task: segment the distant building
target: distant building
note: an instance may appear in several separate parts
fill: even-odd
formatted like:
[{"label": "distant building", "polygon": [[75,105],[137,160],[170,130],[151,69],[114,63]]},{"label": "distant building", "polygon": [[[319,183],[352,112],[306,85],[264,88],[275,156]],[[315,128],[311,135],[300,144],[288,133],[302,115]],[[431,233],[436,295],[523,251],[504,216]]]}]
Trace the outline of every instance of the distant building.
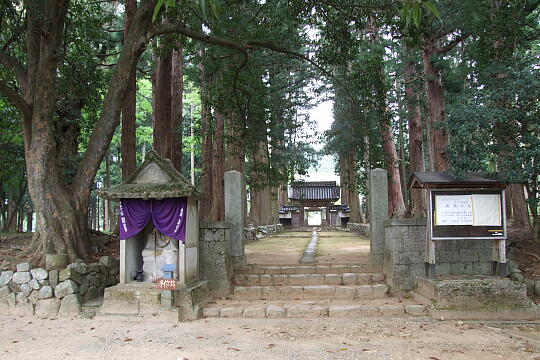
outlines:
[{"label": "distant building", "polygon": [[335,181],[297,181],[289,185],[288,193],[289,204],[281,206],[279,210],[280,223],[287,227],[322,226],[346,226],[349,219],[349,214],[350,210],[347,204],[339,205],[334,205],[340,198],[340,188]]}]

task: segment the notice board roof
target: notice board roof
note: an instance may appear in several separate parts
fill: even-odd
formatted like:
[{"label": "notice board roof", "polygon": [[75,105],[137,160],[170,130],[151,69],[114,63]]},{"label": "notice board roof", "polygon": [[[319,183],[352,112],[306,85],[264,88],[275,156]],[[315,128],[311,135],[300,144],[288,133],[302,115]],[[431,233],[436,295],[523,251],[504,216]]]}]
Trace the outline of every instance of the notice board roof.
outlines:
[{"label": "notice board roof", "polygon": [[500,181],[495,173],[467,173],[462,178],[448,173],[440,172],[415,172],[412,173],[408,184],[409,188],[423,189],[452,188],[490,188],[503,189],[506,187],[506,183]]}]

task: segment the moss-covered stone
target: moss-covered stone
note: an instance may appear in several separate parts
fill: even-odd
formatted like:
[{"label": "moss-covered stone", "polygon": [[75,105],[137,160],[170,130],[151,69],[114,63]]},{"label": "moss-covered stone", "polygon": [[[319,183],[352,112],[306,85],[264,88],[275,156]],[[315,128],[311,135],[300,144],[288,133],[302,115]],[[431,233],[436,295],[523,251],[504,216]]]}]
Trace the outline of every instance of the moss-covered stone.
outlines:
[{"label": "moss-covered stone", "polygon": [[176,170],[169,160],[161,157],[154,150],[150,150],[147,154],[144,162],[125,182],[117,186],[111,188],[98,191],[98,195],[104,198],[117,201],[123,198],[161,199],[166,198],[192,196],[198,198],[202,197],[201,192],[194,187],[191,183]]}]

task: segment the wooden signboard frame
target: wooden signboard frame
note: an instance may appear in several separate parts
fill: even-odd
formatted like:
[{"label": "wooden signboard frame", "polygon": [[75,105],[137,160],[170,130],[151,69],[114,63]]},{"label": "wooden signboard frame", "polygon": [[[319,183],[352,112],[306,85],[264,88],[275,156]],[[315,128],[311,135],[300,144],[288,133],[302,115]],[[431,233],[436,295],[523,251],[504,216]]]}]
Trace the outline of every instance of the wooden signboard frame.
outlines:
[{"label": "wooden signboard frame", "polygon": [[[467,188],[429,189],[426,193],[426,201],[428,205],[427,218],[425,256],[426,270],[426,277],[433,277],[435,273],[435,241],[470,239],[488,239],[494,241],[492,255],[493,274],[496,274],[498,267],[500,276],[506,277],[506,241],[507,235],[505,193],[504,189],[484,188]],[[474,199],[475,194],[480,201],[483,195],[488,195],[486,199],[492,201],[496,199],[491,195],[497,195],[499,200],[499,207],[497,212],[490,208],[486,208],[484,212],[489,212],[487,219],[480,219],[477,225],[475,221]],[[437,203],[458,207],[462,206],[466,208],[464,212],[447,213],[446,225],[441,223],[446,222],[436,218],[441,216],[442,212],[437,210]],[[441,201],[437,201],[437,196],[441,197]],[[481,213],[482,217],[486,218],[485,214]],[[498,212],[499,219],[495,218]]]}]

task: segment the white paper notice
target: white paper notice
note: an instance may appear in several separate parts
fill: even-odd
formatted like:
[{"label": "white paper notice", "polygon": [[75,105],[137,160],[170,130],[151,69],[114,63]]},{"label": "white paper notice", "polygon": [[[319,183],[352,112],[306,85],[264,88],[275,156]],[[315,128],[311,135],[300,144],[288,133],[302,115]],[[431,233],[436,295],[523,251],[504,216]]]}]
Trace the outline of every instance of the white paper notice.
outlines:
[{"label": "white paper notice", "polygon": [[473,219],[474,217],[473,226],[501,226],[501,206],[500,195],[496,194],[476,194],[472,195],[473,201]]},{"label": "white paper notice", "polygon": [[435,225],[439,226],[450,225],[473,225],[473,220],[472,195],[435,195]]}]

